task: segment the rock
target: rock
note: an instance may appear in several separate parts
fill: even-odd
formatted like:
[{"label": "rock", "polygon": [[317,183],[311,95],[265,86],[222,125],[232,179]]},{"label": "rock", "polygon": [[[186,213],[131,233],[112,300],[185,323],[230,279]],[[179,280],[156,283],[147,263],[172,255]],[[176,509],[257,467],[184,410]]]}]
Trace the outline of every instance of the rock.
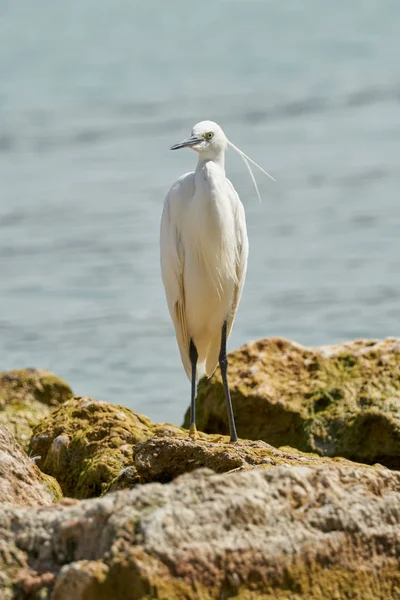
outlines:
[{"label": "rock", "polygon": [[[371,464],[377,462],[393,468],[400,468],[400,340],[393,339],[356,341],[345,344],[312,349],[281,339],[271,338],[248,344],[229,355],[229,379],[238,433],[241,438],[261,439],[276,446],[288,445],[307,452],[314,452],[324,456],[342,456],[357,461]],[[228,424],[219,369],[211,379],[200,380],[197,404],[198,429],[210,433],[228,433]],[[188,412],[184,421],[187,427],[189,418]]]},{"label": "rock", "polygon": [[84,397],[78,397],[67,401],[58,409],[41,421],[34,431],[30,446],[30,453],[42,457],[36,462],[42,471],[56,478],[66,496],[85,498],[102,495],[113,483],[111,489],[118,489],[123,485],[135,482],[135,473],[130,469],[128,478],[121,472],[132,465],[132,446],[149,438],[158,435],[182,436],[187,435],[181,428],[166,424],[154,425],[147,417],[134,413],[130,409],[117,405]]},{"label": "rock", "polygon": [[[213,441],[211,436],[205,436],[195,442],[187,437],[183,439],[159,438],[150,439],[134,447],[134,461],[140,483],[159,481],[164,484],[185,473],[204,467],[220,473],[236,470],[244,470],[259,467],[267,468],[279,465],[299,465],[320,466],[324,463],[335,465],[341,464],[355,467],[355,463],[342,459],[323,458],[316,455],[302,453],[289,448],[285,450],[279,450],[262,441],[242,441],[232,444],[227,436],[223,441]],[[368,468],[363,465],[357,465],[361,468]]]},{"label": "rock", "polygon": [[280,466],[219,475],[203,469],[180,477],[169,484],[152,483],[99,498],[38,509],[0,508],[0,597],[7,599],[51,598],[57,600],[148,600],[155,598],[162,600],[216,600],[231,598],[239,600],[325,600],[329,599],[388,600],[400,596],[400,474],[384,469],[337,465],[332,461],[314,466]]},{"label": "rock", "polygon": [[36,506],[49,504],[62,498],[61,490],[55,480],[51,477],[42,474],[34,462],[27,457],[18,443],[6,428],[0,425],[0,505],[9,504],[19,506]]},{"label": "rock", "polygon": [[33,429],[41,419],[48,415],[51,411],[72,396],[72,391],[64,381],[55,375],[44,370],[28,369],[0,373],[0,423],[8,429],[25,449],[27,449]]},{"label": "rock", "polygon": [[128,466],[121,470],[119,474],[115,478],[111,480],[102,493],[102,495],[108,493],[126,489],[132,488],[139,483],[141,483],[136,467],[132,466]]}]

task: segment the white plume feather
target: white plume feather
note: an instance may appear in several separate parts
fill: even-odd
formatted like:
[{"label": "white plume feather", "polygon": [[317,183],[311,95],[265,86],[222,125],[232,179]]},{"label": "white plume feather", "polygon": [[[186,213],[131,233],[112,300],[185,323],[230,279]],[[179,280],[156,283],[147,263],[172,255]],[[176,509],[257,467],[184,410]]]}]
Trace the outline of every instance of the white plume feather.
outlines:
[{"label": "white plume feather", "polygon": [[241,157],[245,164],[249,172],[257,193],[258,198],[261,203],[261,198],[257,184],[252,170],[249,163],[253,164],[256,167],[271,179],[274,181],[276,181],[274,177],[273,177],[268,173],[259,165],[246,154],[236,146],[229,140],[227,140],[228,145],[234,149]]}]

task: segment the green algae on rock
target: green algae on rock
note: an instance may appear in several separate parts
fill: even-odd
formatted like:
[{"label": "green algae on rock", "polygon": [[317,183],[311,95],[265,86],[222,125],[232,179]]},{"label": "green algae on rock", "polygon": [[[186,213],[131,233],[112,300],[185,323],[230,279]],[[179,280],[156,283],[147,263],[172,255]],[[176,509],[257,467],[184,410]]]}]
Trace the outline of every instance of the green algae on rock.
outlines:
[{"label": "green algae on rock", "polygon": [[[276,446],[288,445],[307,452],[315,452],[323,456],[341,456],[357,461],[371,464],[377,462],[396,468],[400,468],[400,339],[361,340],[339,345],[316,348],[307,348],[283,339],[271,338],[247,344],[229,355],[229,379],[238,433],[241,438],[261,439]],[[228,433],[228,426],[221,377],[218,369],[209,381],[204,378],[200,381],[197,402],[197,420],[199,429],[208,433]],[[188,425],[188,412],[184,424]]]},{"label": "green algae on rock", "polygon": [[256,468],[268,468],[279,465],[294,466],[310,466],[315,467],[330,463],[334,467],[340,465],[363,469],[371,467],[351,462],[342,458],[333,458],[321,457],[315,454],[308,454],[288,448],[278,450],[264,441],[254,441],[240,440],[236,443],[229,443],[229,436],[224,439],[215,439],[215,436],[208,435],[194,441],[190,438],[152,438],[134,447],[134,460],[140,483],[155,482],[167,483],[179,476],[199,468],[208,468],[217,473],[231,472],[235,470],[246,470]]},{"label": "green algae on rock", "polygon": [[52,373],[43,370],[31,369],[22,369],[13,371],[0,373],[0,423],[6,427],[20,443],[25,450],[28,446],[33,429],[38,422],[66,400],[72,397],[72,392],[67,383]]},{"label": "green algae on rock", "polygon": [[[41,457],[37,462],[42,471],[55,477],[60,484],[64,495],[80,498],[98,496],[107,491],[108,487],[113,484],[110,489],[117,489],[128,479],[121,477],[121,472],[132,465],[132,446],[156,435],[171,436],[182,436],[187,435],[181,428],[166,424],[155,425],[147,417],[133,412],[127,408],[102,401],[98,401],[85,397],[76,397],[65,402],[62,406],[40,422],[34,430],[30,446],[30,452]],[[134,473],[130,472],[129,482],[134,481]]]}]

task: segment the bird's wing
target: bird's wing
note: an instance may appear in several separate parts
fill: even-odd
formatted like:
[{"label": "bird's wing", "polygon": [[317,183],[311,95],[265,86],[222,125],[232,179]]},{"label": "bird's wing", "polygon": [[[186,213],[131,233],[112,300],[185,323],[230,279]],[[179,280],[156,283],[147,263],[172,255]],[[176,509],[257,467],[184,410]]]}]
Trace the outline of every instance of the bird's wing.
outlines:
[{"label": "bird's wing", "polygon": [[231,331],[242,292],[246,276],[248,255],[248,240],[245,215],[244,208],[235,189],[230,181],[227,179],[230,190],[232,205],[234,210],[235,228],[237,247],[236,269],[237,283],[234,289],[234,295],[231,313],[227,322],[227,337],[229,337]]},{"label": "bird's wing", "polygon": [[161,270],[169,311],[175,327],[177,340],[183,364],[189,379],[191,378],[191,365],[189,355],[189,347],[190,341],[187,330],[186,316],[185,297],[183,278],[185,255],[181,235],[181,226],[186,204],[194,194],[194,178],[193,173],[187,173],[177,180],[170,190],[166,198],[161,222],[160,247]]}]

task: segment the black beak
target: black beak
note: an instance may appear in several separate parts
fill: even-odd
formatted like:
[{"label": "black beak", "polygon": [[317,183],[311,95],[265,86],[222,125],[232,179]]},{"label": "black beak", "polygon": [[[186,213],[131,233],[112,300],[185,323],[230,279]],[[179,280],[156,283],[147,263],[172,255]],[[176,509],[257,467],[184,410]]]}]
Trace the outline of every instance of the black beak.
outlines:
[{"label": "black beak", "polygon": [[204,137],[192,136],[191,137],[178,143],[174,145],[169,149],[174,150],[186,147],[192,147],[204,141]]}]

